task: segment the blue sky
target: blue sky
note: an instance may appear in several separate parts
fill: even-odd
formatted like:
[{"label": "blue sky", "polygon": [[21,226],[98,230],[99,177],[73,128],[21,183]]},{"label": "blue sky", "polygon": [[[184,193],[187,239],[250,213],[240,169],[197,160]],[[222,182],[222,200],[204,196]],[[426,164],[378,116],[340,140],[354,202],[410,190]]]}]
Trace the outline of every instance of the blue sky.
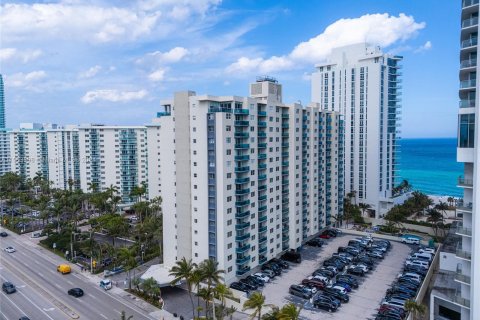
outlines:
[{"label": "blue sky", "polygon": [[284,102],[301,101],[305,104],[310,101],[309,75],[315,63],[322,61],[332,46],[365,39],[380,44],[385,51],[404,56],[402,137],[455,137],[457,127],[460,1],[414,0],[256,1],[187,0],[87,1],[72,0],[58,1],[3,1],[0,13],[2,45],[0,51],[0,72],[4,75],[6,88],[7,126],[14,128],[21,122],[136,124],[148,123],[159,108],[160,100],[170,97],[174,91],[190,89],[200,94],[229,95],[248,95],[248,84],[258,75],[267,74],[276,77],[284,86]]}]

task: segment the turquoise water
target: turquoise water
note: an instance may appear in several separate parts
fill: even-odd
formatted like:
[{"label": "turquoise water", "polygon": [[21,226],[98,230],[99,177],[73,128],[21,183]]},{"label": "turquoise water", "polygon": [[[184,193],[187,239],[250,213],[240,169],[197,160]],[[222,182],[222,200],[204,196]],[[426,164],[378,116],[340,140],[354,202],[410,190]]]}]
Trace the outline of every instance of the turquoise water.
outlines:
[{"label": "turquoise water", "polygon": [[407,179],[414,189],[430,195],[451,196],[462,197],[461,188],[456,187],[456,183],[459,176],[463,175],[463,164],[456,162],[456,138],[439,138],[437,139],[402,139],[400,143],[401,147],[400,171],[399,174],[402,179]]}]

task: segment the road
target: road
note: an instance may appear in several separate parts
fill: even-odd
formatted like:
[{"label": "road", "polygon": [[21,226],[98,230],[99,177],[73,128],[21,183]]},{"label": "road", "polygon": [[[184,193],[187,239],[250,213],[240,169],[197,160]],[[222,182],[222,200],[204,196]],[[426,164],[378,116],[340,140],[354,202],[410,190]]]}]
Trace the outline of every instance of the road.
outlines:
[{"label": "road", "polygon": [[[65,319],[120,319],[121,311],[125,311],[127,316],[133,315],[133,319],[154,319],[144,311],[111,291],[105,291],[85,276],[72,267],[72,274],[62,275],[56,272],[56,267],[62,260],[44,253],[45,249],[28,243],[19,236],[7,230],[8,236],[0,240],[1,251],[0,256],[0,282],[9,281],[16,285],[18,292],[8,295],[1,291],[0,296],[0,319],[15,320],[25,315],[32,319],[39,320],[46,319],[50,320]],[[82,297],[76,298],[68,295],[67,290],[76,287],[82,288],[86,294]],[[13,246],[17,251],[13,253],[7,253],[3,249],[8,246]]]}]

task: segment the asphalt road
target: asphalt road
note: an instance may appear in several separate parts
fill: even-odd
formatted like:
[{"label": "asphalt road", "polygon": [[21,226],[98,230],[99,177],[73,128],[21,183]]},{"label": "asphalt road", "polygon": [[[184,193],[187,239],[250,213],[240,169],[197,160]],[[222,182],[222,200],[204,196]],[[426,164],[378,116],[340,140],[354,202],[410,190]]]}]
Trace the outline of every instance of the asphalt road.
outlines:
[{"label": "asphalt road", "polygon": [[[1,282],[9,281],[16,285],[18,292],[8,295],[1,291],[0,296],[0,319],[15,320],[24,315],[36,320],[47,319],[51,320],[64,319],[120,319],[120,311],[125,311],[128,316],[133,314],[133,319],[154,319],[142,310],[118,297],[110,291],[105,291],[93,283],[82,274],[73,270],[71,274],[63,275],[56,272],[56,266],[63,261],[60,258],[56,259],[44,253],[45,249],[28,243],[19,236],[7,231],[9,236],[5,238],[0,238],[0,276]],[[82,288],[86,294],[82,297],[78,298],[68,295],[67,290],[76,287]],[[8,253],[3,250],[8,246],[13,246],[17,251],[13,253]]]}]

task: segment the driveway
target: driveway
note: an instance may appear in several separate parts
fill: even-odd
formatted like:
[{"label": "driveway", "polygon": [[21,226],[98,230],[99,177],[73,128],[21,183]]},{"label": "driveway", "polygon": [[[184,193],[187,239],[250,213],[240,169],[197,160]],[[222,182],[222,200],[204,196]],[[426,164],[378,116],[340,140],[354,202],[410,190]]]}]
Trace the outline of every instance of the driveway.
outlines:
[{"label": "driveway", "polygon": [[392,247],[383,260],[380,260],[376,267],[363,278],[358,289],[355,290],[350,293],[350,301],[342,305],[337,312],[329,313],[325,311],[312,308],[310,303],[304,303],[307,301],[291,295],[288,292],[290,285],[294,284],[298,284],[315,270],[320,267],[323,261],[328,258],[336,251],[339,246],[346,246],[348,241],[358,236],[355,236],[346,234],[330,240],[321,248],[317,248],[305,246],[302,252],[302,264],[292,264],[289,270],[264,287],[263,293],[266,297],[266,303],[273,304],[281,307],[285,304],[292,302],[298,305],[306,304],[300,315],[305,319],[330,319],[353,320],[374,318],[378,307],[390,285],[403,268],[403,264],[406,258],[411,253],[411,248],[407,245],[391,241]]}]

